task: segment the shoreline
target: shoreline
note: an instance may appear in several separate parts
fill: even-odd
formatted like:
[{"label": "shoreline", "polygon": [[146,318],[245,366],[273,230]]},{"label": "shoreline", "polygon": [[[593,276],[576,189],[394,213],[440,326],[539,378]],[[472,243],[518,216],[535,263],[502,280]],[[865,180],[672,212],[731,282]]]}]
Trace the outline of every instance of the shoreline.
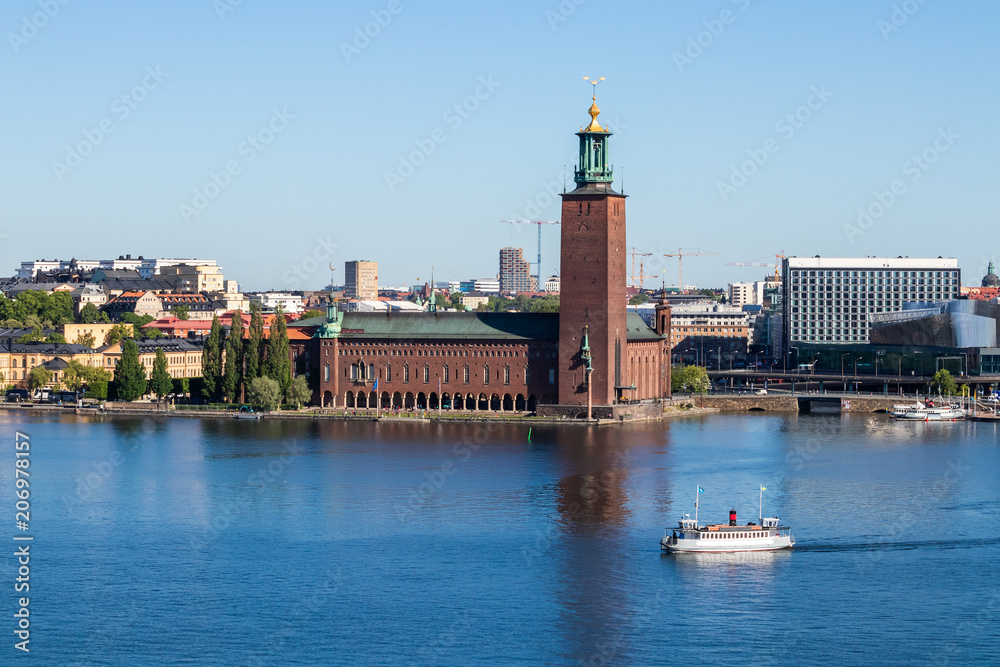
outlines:
[{"label": "shoreline", "polygon": [[[306,409],[298,411],[278,411],[262,413],[261,421],[276,420],[354,421],[361,422],[424,423],[492,423],[596,426],[670,420],[678,417],[719,413],[719,408],[685,408],[680,405],[667,405],[658,419],[593,419],[589,420],[551,417],[540,417],[529,414],[504,415],[499,413],[483,414],[468,412],[438,414],[432,411],[409,411],[401,415],[391,414],[378,416],[375,412],[362,412],[342,410]],[[4,412],[23,414],[70,414],[97,417],[167,417],[190,418],[235,419],[235,412],[226,410],[172,409],[161,405],[140,403],[123,407],[115,406],[107,408],[66,406],[39,404],[0,404]]]}]

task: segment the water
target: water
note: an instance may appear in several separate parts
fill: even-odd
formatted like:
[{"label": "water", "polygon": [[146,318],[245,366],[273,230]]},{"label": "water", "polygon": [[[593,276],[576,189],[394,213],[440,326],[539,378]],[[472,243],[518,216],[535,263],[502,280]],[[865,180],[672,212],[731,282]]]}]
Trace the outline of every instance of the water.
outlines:
[{"label": "water", "polygon": [[[31,658],[45,665],[546,664],[857,664],[998,664],[1000,452],[995,425],[894,423],[878,415],[752,415],[685,418],[671,423],[596,429],[533,427],[530,445],[526,427],[172,419],[105,420],[0,415],[4,446],[0,492],[9,522],[0,539],[12,538],[14,429],[31,436]],[[758,554],[664,555],[658,547],[663,528],[693,509],[695,488],[702,485],[700,519],[723,522],[734,504],[742,522],[756,519],[760,483],[766,486],[764,511],[789,521],[799,544],[791,551]],[[15,561],[9,555],[0,559],[4,607],[2,663],[12,665]]]}]

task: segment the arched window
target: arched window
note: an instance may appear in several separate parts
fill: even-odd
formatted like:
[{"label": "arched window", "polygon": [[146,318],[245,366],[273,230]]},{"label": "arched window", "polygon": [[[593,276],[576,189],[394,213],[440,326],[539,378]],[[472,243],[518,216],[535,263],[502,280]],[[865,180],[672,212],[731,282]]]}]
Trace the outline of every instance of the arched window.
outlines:
[{"label": "arched window", "polygon": [[489,384],[490,380],[490,370],[489,365],[485,365],[484,368],[484,384]]},{"label": "arched window", "polygon": [[403,383],[408,383],[410,379],[409,368],[408,364],[404,364],[403,369]]},{"label": "arched window", "polygon": [[373,363],[368,365],[366,378],[369,380],[373,380],[376,376],[375,375],[375,368]]},{"label": "arched window", "polygon": [[324,381],[329,383],[330,379],[330,366],[329,364],[325,364],[324,371]]},{"label": "arched window", "polygon": [[443,376],[443,383],[448,384],[450,377],[449,368],[448,364],[444,364],[442,372]]},{"label": "arched window", "polygon": [[429,383],[429,365],[425,363],[423,367],[423,381],[425,384]]},{"label": "arched window", "polygon": [[463,383],[467,385],[470,381],[470,369],[468,365],[463,366]]},{"label": "arched window", "polygon": [[510,384],[510,370],[509,366],[505,365],[503,373],[503,378],[505,386]]},{"label": "arched window", "polygon": [[391,380],[391,364],[387,363],[385,369],[385,376],[386,382],[390,382]]},{"label": "arched window", "polygon": [[527,364],[524,368],[524,385],[528,385],[530,381],[530,370]]}]

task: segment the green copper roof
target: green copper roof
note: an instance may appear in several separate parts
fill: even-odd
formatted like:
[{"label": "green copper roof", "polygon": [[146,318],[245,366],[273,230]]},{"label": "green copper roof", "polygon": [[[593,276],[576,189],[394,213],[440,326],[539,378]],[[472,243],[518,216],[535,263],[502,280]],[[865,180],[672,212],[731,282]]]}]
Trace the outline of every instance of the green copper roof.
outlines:
[{"label": "green copper roof", "polygon": [[641,316],[634,312],[628,312],[626,322],[627,330],[627,341],[646,341],[663,340],[663,336],[658,334],[648,326]]},{"label": "green copper roof", "polygon": [[445,312],[441,313],[409,312],[376,313],[364,312],[350,312],[344,314],[340,338],[346,339],[361,337],[420,339],[517,340],[558,340],[558,313],[515,313]]},{"label": "green copper roof", "polygon": [[[350,312],[343,314],[342,330],[339,337],[344,339],[361,338],[411,339],[430,340],[541,340],[554,341],[558,339],[559,325],[558,313],[526,313],[442,312],[437,314],[422,312],[392,312],[389,316],[384,312]],[[663,340],[635,312],[629,312],[626,319],[627,341],[648,341]],[[295,325],[320,325],[323,318],[311,318]]]}]

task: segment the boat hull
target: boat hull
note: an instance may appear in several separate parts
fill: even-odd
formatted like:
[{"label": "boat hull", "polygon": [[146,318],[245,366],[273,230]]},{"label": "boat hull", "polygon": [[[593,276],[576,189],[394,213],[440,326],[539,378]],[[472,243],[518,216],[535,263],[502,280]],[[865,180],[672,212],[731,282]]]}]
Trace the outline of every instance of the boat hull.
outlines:
[{"label": "boat hull", "polygon": [[774,551],[792,548],[796,541],[791,537],[780,536],[771,538],[738,540],[744,544],[736,544],[737,540],[733,540],[733,544],[724,545],[716,543],[711,543],[707,540],[685,539],[676,540],[671,538],[665,537],[661,539],[661,550],[673,553],[730,553],[768,551]]}]

